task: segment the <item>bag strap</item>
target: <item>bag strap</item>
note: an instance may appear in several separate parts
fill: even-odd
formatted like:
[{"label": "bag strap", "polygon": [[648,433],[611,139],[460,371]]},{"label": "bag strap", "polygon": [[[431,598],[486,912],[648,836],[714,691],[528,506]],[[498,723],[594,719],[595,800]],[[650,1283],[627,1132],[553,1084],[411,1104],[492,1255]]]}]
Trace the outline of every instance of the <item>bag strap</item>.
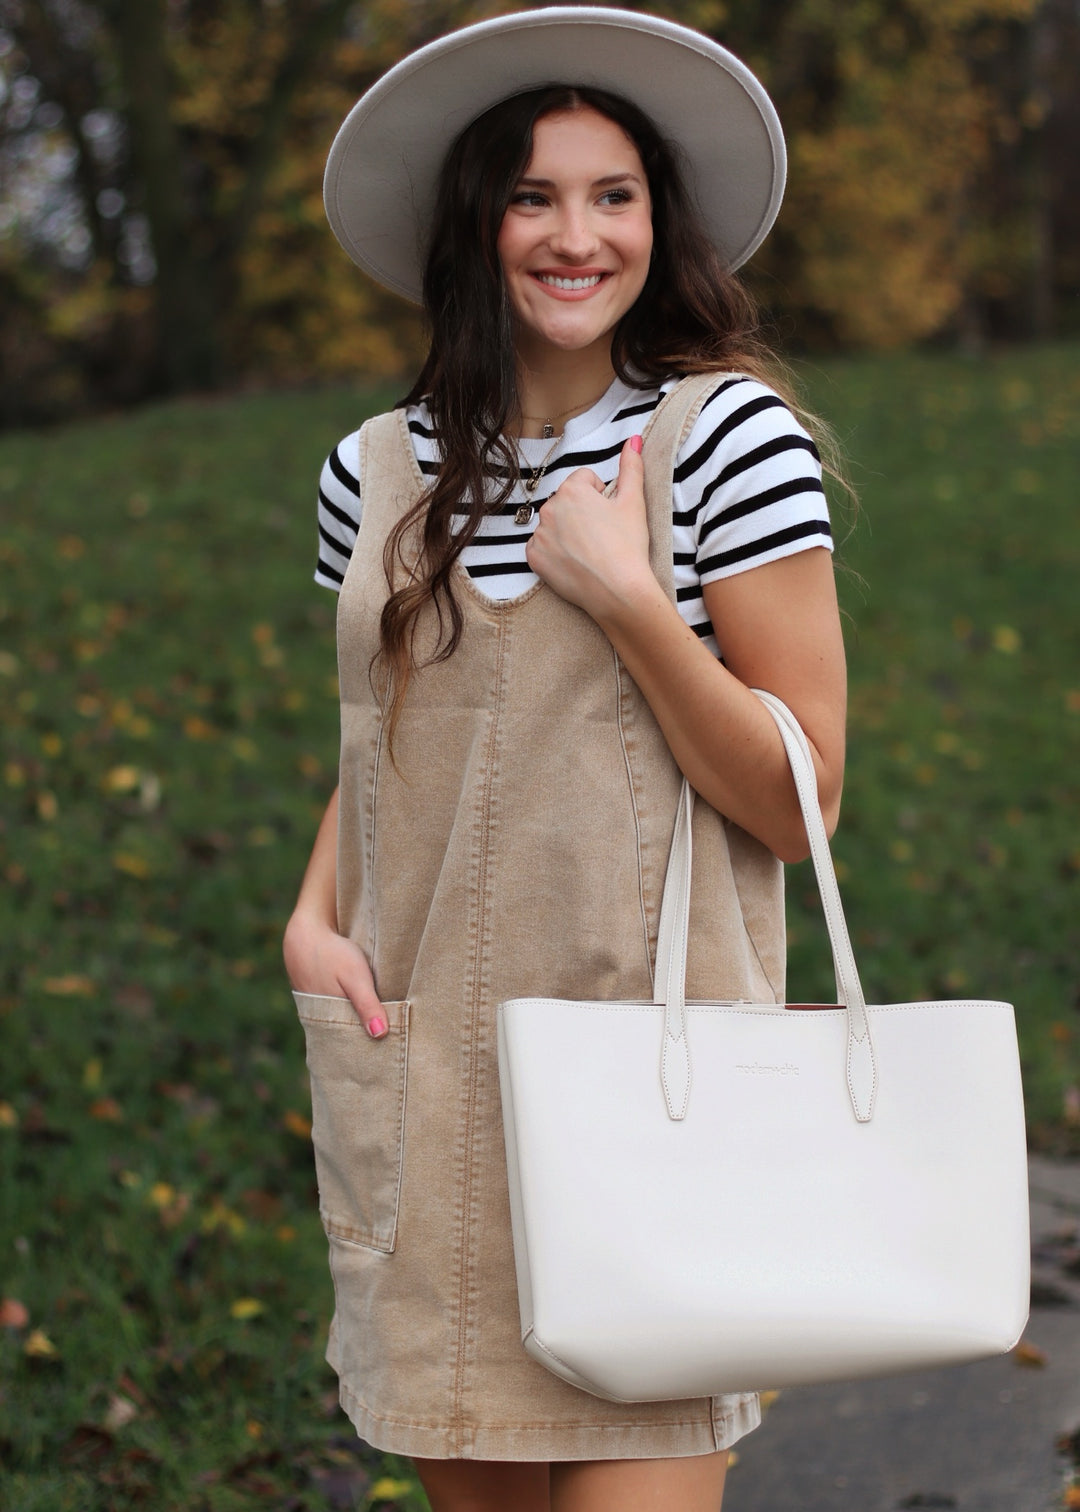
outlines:
[{"label": "bag strap", "polygon": [[[816,775],[808,742],[794,715],[774,694],[754,689],[777,724],[792,771],[809,844],[833,955],[838,1004],[846,1009],[848,1029],[846,1078],[854,1115],[859,1122],[871,1121],[876,1088],[876,1072],[869,1021],[818,797]],[[692,819],[694,792],[684,777],[662,899],[653,1000],[665,1007],[661,1076],[671,1119],[685,1117],[691,1078],[685,997],[692,854]]]}]

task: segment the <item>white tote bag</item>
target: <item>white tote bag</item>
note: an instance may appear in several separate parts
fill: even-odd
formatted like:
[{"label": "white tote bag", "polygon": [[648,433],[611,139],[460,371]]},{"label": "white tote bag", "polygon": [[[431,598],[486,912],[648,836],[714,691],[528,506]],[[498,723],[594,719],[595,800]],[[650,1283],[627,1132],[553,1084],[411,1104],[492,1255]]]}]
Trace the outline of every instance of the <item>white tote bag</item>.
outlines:
[{"label": "white tote bag", "polygon": [[762,694],[782,734],[796,781],[833,952],[839,1005],[791,1008],[773,1003],[684,1001],[693,793],[684,785],[664,890],[653,1003],[514,999],[498,1006],[498,1048],[523,1343],[529,1355],[575,1386],[617,1401],[676,1399],[877,1375],[973,1360],[1011,1349],[1023,1331],[1030,1301],[1026,1145],[1014,1012],[1008,1003],[970,1000],[865,1005],[822,820],[809,748],[795,718],[777,698]]}]

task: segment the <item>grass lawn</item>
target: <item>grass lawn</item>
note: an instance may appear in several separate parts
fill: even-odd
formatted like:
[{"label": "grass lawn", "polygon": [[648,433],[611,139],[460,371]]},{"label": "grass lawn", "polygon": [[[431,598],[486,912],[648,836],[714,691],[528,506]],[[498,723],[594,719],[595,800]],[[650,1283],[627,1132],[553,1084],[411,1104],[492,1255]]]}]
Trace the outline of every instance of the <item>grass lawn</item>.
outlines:
[{"label": "grass lawn", "polygon": [[[178,403],[59,431],[0,437],[0,680],[6,738],[0,847],[5,945],[0,993],[0,1298],[0,1504],[14,1512],[289,1508],[422,1507],[403,1466],[358,1452],[322,1357],[332,1297],[314,1198],[302,1040],[280,967],[279,938],[335,770],[337,721],[332,596],[312,585],[314,481],[328,447],[390,395],[339,391]],[[811,403],[834,422],[848,448],[863,504],[842,553],[852,675],[850,767],[837,856],[868,998],[991,995],[1017,1004],[1033,1137],[1066,1144],[1079,1121],[1080,665],[1076,583],[1080,574],[1080,351],[1064,347],[981,360],[897,356],[832,363],[806,371]],[[830,970],[809,870],[790,873],[793,996],[831,998]]]}]

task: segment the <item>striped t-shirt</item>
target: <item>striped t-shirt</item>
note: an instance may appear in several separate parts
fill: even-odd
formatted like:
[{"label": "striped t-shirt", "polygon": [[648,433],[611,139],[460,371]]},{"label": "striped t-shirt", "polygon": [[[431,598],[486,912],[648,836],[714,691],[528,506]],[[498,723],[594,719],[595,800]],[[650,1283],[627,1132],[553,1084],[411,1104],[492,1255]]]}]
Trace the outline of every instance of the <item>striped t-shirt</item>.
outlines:
[{"label": "striped t-shirt", "polygon": [[[673,479],[673,544],[675,585],[680,616],[719,655],[702,594],[702,585],[816,546],[833,546],[818,455],[812,440],[777,394],[754,379],[734,375],[709,398],[678,454]],[[483,519],[477,535],[462,554],[462,563],[483,594],[502,601],[522,594],[537,581],[524,556],[536,519],[518,526],[514,515],[524,501],[540,508],[574,468],[589,467],[606,485],[615,479],[624,442],[644,429],[653,410],[679,380],[673,377],[654,390],[635,389],[617,379],[593,407],[569,421],[553,453],[551,440],[523,438],[517,442],[523,463],[511,500]],[[361,514],[358,431],[341,440],[323,466],[319,492],[319,555],[315,581],[336,590],[341,585],[356,538]],[[407,408],[408,429],[421,471],[429,478],[438,472],[439,454],[426,404]],[[527,495],[523,485],[551,454],[535,495]]]}]

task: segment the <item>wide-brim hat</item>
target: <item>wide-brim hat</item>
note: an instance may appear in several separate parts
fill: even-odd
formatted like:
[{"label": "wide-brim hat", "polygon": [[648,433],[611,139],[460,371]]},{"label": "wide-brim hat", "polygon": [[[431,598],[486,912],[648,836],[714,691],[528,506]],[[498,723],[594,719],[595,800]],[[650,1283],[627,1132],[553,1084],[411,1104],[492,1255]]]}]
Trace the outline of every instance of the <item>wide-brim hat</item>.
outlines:
[{"label": "wide-brim hat", "polygon": [[709,38],[684,26],[643,13],[585,6],[561,6],[507,14],[455,31],[408,55],[378,80],[346,117],[331,146],[324,181],[324,203],[334,233],[351,258],[381,284],[415,302],[421,301],[423,265],[440,170],[453,140],[478,116],[507,97],[552,83],[597,87],[631,100],[651,118],[663,136],[681,147],[690,186],[717,247],[730,269],[744,263],[763,241],[778,213],[785,185],[786,155],[780,119],[761,83],[739,59]]}]

